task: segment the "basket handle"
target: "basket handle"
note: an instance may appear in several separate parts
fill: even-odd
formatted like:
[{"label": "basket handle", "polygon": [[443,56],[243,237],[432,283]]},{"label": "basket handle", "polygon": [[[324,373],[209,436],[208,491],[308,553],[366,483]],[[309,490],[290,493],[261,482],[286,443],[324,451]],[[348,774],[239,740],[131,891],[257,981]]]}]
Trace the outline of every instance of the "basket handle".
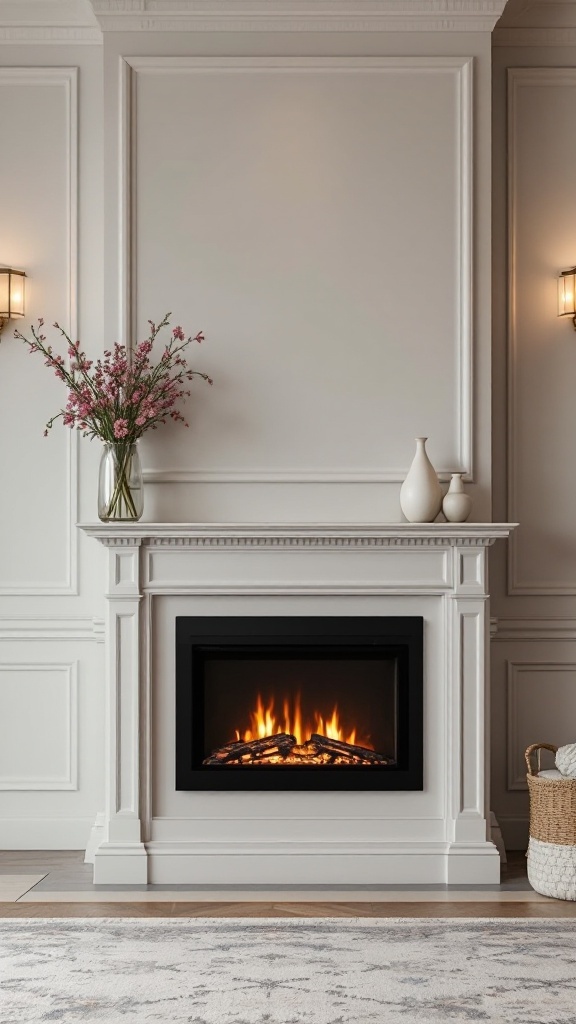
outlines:
[{"label": "basket handle", "polygon": [[554,745],[543,743],[534,743],[527,748],[525,752],[525,758],[529,776],[537,773],[533,771],[532,756],[538,750],[537,762],[538,766],[538,771],[540,771],[540,751],[545,748],[555,754],[558,748]]}]

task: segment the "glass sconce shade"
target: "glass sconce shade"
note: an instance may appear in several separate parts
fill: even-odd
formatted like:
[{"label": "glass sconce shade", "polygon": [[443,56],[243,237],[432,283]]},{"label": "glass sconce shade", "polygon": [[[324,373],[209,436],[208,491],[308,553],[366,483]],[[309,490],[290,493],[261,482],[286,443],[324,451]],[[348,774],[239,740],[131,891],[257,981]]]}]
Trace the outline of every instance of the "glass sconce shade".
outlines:
[{"label": "glass sconce shade", "polygon": [[562,316],[569,315],[573,317],[576,315],[576,266],[572,269],[562,272],[558,280],[558,316]]},{"label": "glass sconce shade", "polygon": [[20,318],[24,316],[24,294],[25,272],[0,267],[0,318],[5,319],[9,319]]}]

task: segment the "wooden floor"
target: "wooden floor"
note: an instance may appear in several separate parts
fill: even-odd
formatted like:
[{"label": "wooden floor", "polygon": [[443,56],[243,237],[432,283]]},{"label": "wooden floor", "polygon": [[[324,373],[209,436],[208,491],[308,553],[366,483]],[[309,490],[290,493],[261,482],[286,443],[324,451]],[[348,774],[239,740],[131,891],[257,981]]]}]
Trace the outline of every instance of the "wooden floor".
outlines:
[{"label": "wooden floor", "polygon": [[112,918],[117,917],[158,918],[305,918],[342,917],[359,918],[544,918],[576,917],[576,907],[573,903],[551,900],[541,903],[441,903],[342,903],[227,903],[202,904],[186,903],[52,903],[0,903],[0,918]]},{"label": "wooden floor", "polygon": [[[463,892],[461,887],[437,887],[435,892],[420,892],[420,887],[403,887],[401,891],[374,893],[363,892],[361,902],[343,893],[335,899],[308,894],[305,900],[291,899],[288,892],[276,892],[273,899],[212,898],[204,892],[197,902],[192,892],[166,893],[166,899],[156,886],[153,892],[138,892],[137,902],[130,892],[86,892],[86,903],[77,889],[87,879],[89,869],[83,864],[81,854],[28,852],[0,852],[0,918],[66,918],[70,917],[111,918],[115,917],[212,918],[266,917],[281,918],[365,917],[370,918],[436,918],[440,917],[481,918],[513,917],[528,918],[576,917],[576,903],[549,899],[534,893],[527,883],[524,854],[510,854],[508,864],[503,868],[501,889],[476,891],[474,886]],[[31,888],[21,887],[21,895],[10,897],[9,877],[21,879],[29,875]],[[74,901],[66,902],[66,888],[74,891]],[[51,901],[50,888],[55,890]]]}]

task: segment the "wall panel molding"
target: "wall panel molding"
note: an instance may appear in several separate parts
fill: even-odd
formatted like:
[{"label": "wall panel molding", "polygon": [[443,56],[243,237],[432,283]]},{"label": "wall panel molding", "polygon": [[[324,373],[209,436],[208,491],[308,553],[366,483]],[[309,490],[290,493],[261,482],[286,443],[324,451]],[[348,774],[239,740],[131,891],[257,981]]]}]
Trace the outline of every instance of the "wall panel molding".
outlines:
[{"label": "wall panel molding", "polygon": [[77,641],[103,642],[104,636],[104,620],[97,618],[82,618],[33,616],[20,618],[0,617],[0,640],[21,640],[25,641],[42,640]]},{"label": "wall panel molding", "polygon": [[[21,67],[2,67],[0,71],[0,89],[4,85],[38,86],[61,89],[66,110],[67,132],[67,145],[66,154],[68,206],[67,247],[68,307],[64,312],[62,320],[67,323],[71,337],[77,337],[78,271],[78,69],[74,67],[35,68]],[[0,597],[64,596],[68,595],[75,596],[79,593],[78,560],[79,535],[75,525],[78,518],[78,468],[79,448],[77,432],[68,429],[66,452],[66,551],[63,559],[64,571],[62,579],[48,582],[34,581],[28,583],[14,584],[0,580]]]},{"label": "wall panel molding", "polygon": [[[526,774],[523,761],[524,750],[520,751],[522,762],[520,767],[519,757],[518,712],[520,701],[525,698],[522,692],[522,674],[540,672],[548,674],[569,673],[576,676],[576,662],[548,661],[511,660],[506,662],[507,682],[507,787],[509,791],[527,791]],[[543,736],[535,736],[534,741],[550,742],[550,737]]]},{"label": "wall panel molding", "polygon": [[[451,472],[460,472],[471,482],[474,473],[473,342],[472,276],[473,228],[472,180],[473,168],[473,58],[452,57],[358,58],[208,58],[182,57],[121,57],[120,76],[120,181],[119,242],[120,292],[118,329],[120,337],[130,344],[134,338],[136,282],[137,278],[134,199],[138,187],[135,150],[137,134],[136,83],[139,75],[198,75],[229,74],[231,70],[251,75],[263,72],[345,74],[350,73],[416,75],[420,73],[454,75],[457,123],[455,129],[458,166],[458,193],[455,199],[458,212],[458,271],[455,283],[455,314],[458,323],[457,390],[455,397],[458,460],[456,465],[439,468],[441,479],[449,480]],[[403,481],[408,467],[339,467],[310,470],[293,469],[280,471],[272,469],[213,470],[207,467],[191,470],[174,467],[169,469],[152,468],[145,471],[145,482],[158,484],[227,483],[308,483],[384,483],[397,484]]]},{"label": "wall panel molding", "polygon": [[[517,240],[518,228],[518,155],[517,151],[518,95],[521,89],[532,86],[576,88],[576,68],[508,68],[508,248],[509,270],[508,301],[508,347],[507,465],[508,469],[507,491],[508,515],[515,521],[522,521],[522,514],[518,497],[518,474],[520,443],[520,431],[518,427],[518,365],[519,355],[518,318],[516,305],[518,254]],[[513,533],[508,546],[508,574],[507,595],[558,596],[576,596],[576,583],[562,583],[549,579],[530,579],[520,561],[518,533]]]},{"label": "wall panel molding", "polygon": [[63,776],[11,777],[0,778],[0,791],[57,791],[78,789],[78,748],[79,730],[78,707],[78,661],[62,663],[58,662],[0,663],[0,678],[3,673],[11,674],[22,672],[37,673],[41,675],[61,673],[66,690],[66,714],[65,731],[66,741],[65,750],[67,770]]},{"label": "wall panel molding", "polygon": [[494,618],[493,623],[492,640],[506,642],[519,640],[524,642],[529,641],[571,641],[576,640],[576,619],[568,618],[540,617],[536,618]]}]

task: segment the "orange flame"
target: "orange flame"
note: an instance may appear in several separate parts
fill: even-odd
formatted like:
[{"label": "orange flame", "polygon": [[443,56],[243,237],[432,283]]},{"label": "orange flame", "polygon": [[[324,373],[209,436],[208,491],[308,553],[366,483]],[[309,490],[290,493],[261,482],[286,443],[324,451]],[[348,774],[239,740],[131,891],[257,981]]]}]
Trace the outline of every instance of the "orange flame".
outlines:
[{"label": "orange flame", "polygon": [[281,733],[287,733],[295,736],[298,745],[304,744],[314,732],[330,738],[355,745],[360,745],[370,749],[374,749],[368,737],[358,737],[356,725],[347,730],[341,723],[339,710],[336,704],[328,718],[316,710],[312,719],[303,720],[301,705],[301,696],[298,691],[291,707],[289,698],[284,698],[282,715],[277,715],[275,709],[275,698],[271,696],[266,707],[261,695],[258,694],[255,710],[250,713],[250,727],[243,731],[235,730],[235,740],[247,742]]}]

